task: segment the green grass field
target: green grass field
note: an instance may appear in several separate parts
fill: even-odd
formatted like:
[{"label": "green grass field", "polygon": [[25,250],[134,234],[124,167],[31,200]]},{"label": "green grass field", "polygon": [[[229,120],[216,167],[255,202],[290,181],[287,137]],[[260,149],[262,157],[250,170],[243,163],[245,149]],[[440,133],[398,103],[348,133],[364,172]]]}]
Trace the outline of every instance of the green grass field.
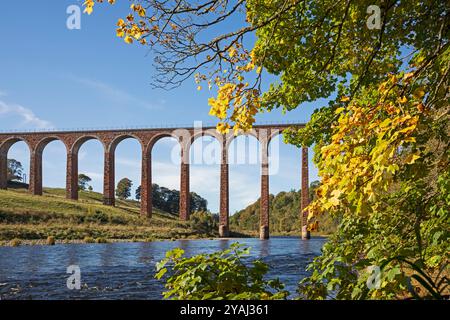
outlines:
[{"label": "green grass field", "polygon": [[118,200],[115,207],[106,206],[102,205],[102,194],[91,192],[80,192],[78,202],[65,199],[65,189],[44,188],[44,196],[32,196],[24,189],[16,189],[0,190],[0,244],[9,244],[13,238],[17,244],[24,240],[45,243],[48,237],[53,237],[57,242],[66,241],[95,241],[99,242],[106,241],[148,241],[160,239],[212,237],[215,234],[200,234],[196,232],[189,222],[180,222],[176,216],[154,209],[152,218],[148,219],[139,215],[139,203],[135,201],[124,201]]}]

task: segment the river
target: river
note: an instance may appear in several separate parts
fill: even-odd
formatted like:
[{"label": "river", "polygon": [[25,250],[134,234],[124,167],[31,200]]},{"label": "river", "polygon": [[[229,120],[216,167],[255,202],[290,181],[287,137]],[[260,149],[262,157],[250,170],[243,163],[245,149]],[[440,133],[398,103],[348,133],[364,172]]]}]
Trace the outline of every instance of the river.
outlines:
[{"label": "river", "polygon": [[[144,243],[74,244],[58,244],[54,246],[38,246],[0,247],[0,299],[162,299],[163,284],[153,278],[155,271],[155,263],[162,259],[167,251],[176,247],[183,248],[188,256],[202,253],[209,253],[227,248],[233,241],[251,247],[251,258],[259,258],[270,265],[269,278],[279,277],[290,292],[295,292],[299,280],[307,275],[305,268],[310,261],[319,254],[325,239],[317,238],[305,241],[292,237],[274,237],[269,240],[250,239],[216,240],[194,240],[160,241]],[[73,265],[80,266],[82,290],[68,290],[66,283],[68,278],[67,267]]]}]

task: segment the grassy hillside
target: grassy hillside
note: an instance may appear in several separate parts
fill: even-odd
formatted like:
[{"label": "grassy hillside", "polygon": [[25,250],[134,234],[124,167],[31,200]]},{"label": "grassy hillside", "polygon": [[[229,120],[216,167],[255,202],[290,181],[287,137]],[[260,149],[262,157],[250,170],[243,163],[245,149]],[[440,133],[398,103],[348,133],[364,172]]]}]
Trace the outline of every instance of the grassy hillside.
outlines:
[{"label": "grassy hillside", "polygon": [[152,219],[142,218],[139,214],[139,203],[135,201],[117,201],[116,207],[104,206],[102,202],[102,194],[91,192],[80,192],[78,201],[65,200],[65,190],[45,188],[43,196],[30,196],[25,189],[18,189],[0,190],[0,241],[3,245],[13,239],[39,240],[44,241],[49,237],[54,237],[57,241],[68,240],[100,241],[109,240],[141,240],[204,237],[215,236],[214,231],[208,232],[199,232],[193,222],[179,222],[178,217],[155,209]]},{"label": "grassy hillside", "polygon": [[[292,191],[288,192],[281,192],[276,195],[270,195],[269,204],[270,216],[270,231],[272,235],[299,235],[301,231],[301,223],[299,217],[301,196],[300,191]],[[232,230],[248,233],[257,233],[259,228],[260,200],[258,200],[246,208],[234,214],[230,219],[230,226]],[[328,234],[335,231],[337,223],[327,216],[323,216],[318,219],[319,223],[318,234]]]}]

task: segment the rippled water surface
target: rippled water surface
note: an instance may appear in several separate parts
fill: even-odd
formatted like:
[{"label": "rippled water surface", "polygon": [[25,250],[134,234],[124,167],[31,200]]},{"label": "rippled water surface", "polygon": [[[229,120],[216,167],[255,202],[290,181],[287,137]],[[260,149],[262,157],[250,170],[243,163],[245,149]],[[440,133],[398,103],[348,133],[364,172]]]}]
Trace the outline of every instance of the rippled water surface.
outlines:
[{"label": "rippled water surface", "polygon": [[[312,258],[320,254],[320,250],[325,241],[322,237],[305,241],[295,238],[275,237],[265,241],[253,239],[219,240],[186,240],[143,243],[79,244],[65,244],[49,246],[0,247],[0,299],[161,299],[161,293],[164,289],[161,283],[153,278],[156,263],[164,257],[166,251],[176,247],[183,248],[188,256],[202,253],[209,253],[227,248],[232,243],[237,241],[251,247],[251,258],[260,258],[271,266],[269,277],[278,277],[286,284],[289,291],[294,292],[298,281],[307,274],[305,268]],[[69,290],[65,284],[69,276],[66,272],[68,265],[79,265],[81,272],[82,290]]]}]

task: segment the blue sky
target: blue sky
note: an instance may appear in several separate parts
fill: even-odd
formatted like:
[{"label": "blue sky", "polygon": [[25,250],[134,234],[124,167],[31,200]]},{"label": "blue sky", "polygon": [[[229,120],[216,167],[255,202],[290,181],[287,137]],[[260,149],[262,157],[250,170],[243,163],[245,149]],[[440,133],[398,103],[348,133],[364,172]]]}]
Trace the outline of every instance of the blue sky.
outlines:
[{"label": "blue sky", "polygon": [[[81,30],[66,29],[67,7],[72,4],[81,5],[82,1],[72,0],[33,0],[16,2],[0,1],[0,32],[2,39],[0,54],[0,130],[5,131],[14,129],[81,128],[142,126],[173,124],[193,125],[195,120],[213,124],[215,119],[208,115],[207,99],[214,95],[214,91],[197,91],[194,80],[185,82],[181,87],[170,91],[152,89],[150,85],[154,71],[152,67],[153,56],[145,48],[127,45],[115,35],[115,24],[118,18],[123,17],[128,13],[129,1],[120,1],[114,6],[105,5],[96,8],[91,16],[82,15]],[[230,165],[230,201],[231,213],[246,206],[258,199],[260,191],[260,164]],[[300,150],[293,146],[280,144],[279,171],[270,177],[270,193],[300,188]],[[168,139],[164,139],[156,144],[153,154],[153,182],[174,189],[179,189],[179,165],[170,158],[177,143]],[[218,212],[219,166],[202,164],[191,166],[191,190],[198,193],[208,200],[211,211]],[[141,150],[137,141],[128,139],[119,144],[116,153],[116,182],[126,176],[134,182],[134,187],[139,186]],[[44,151],[43,176],[45,187],[65,187],[65,147],[57,141],[49,144]],[[89,141],[81,147],[79,158],[79,172],[88,174],[93,180],[91,184],[97,192],[103,190],[103,151],[99,141]],[[291,121],[306,122],[315,108],[326,103],[322,102],[307,104],[285,115],[278,110],[259,116],[257,121]],[[29,166],[29,153],[24,143],[17,143],[10,150],[8,157],[21,161],[27,173]],[[310,162],[310,181],[317,179],[317,171]],[[253,138],[239,137],[235,142],[240,146],[243,141]],[[246,151],[241,147],[232,146],[240,155]],[[216,142],[204,137],[203,146]]]}]

